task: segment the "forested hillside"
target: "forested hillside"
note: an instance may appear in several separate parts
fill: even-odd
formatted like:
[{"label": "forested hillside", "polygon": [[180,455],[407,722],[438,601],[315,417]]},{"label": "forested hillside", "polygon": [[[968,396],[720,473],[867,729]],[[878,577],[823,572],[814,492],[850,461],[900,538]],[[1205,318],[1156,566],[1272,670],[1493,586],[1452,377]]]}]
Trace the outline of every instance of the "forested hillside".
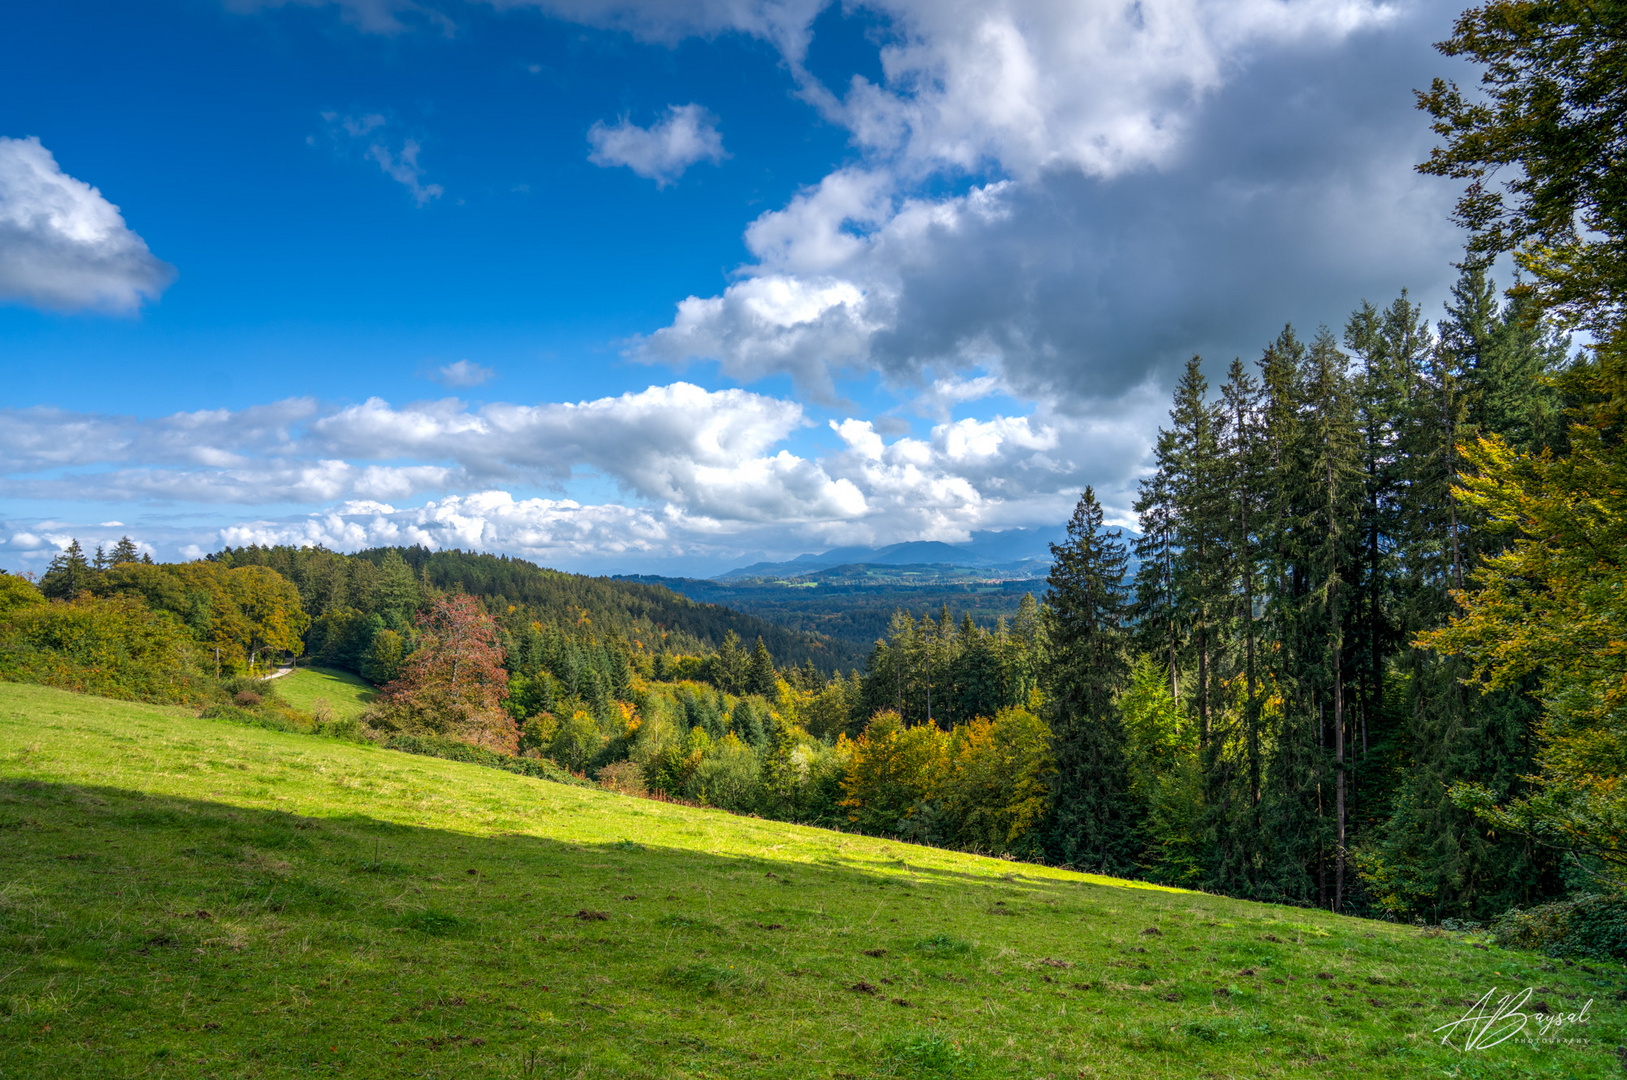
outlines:
[{"label": "forested hillside", "polygon": [[608,644],[616,640],[632,651],[700,656],[717,650],[730,632],[747,643],[761,637],[778,664],[789,666],[810,662],[826,673],[861,663],[863,650],[823,635],[802,633],[713,603],[697,603],[662,586],[563,573],[512,557],[456,550],[433,551],[420,547],[370,549],[349,555],[315,548],[226,548],[208,559],[226,566],[266,565],[296,585],[312,620],[344,621],[348,610],[380,621],[400,633],[422,596],[439,591],[462,592],[480,598],[513,634],[532,624],[575,632]]}]

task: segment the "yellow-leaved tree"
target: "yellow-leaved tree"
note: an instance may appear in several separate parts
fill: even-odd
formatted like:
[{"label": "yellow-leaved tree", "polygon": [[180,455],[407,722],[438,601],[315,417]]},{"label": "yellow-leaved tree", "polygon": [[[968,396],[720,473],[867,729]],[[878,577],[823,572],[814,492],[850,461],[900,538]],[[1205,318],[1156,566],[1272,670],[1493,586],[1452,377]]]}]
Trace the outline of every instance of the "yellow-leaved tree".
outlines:
[{"label": "yellow-leaved tree", "polygon": [[1533,788],[1527,795],[1499,805],[1486,787],[1460,783],[1453,798],[1493,824],[1586,857],[1619,885],[1627,885],[1627,511],[1627,161],[1621,150],[1627,126],[1627,18],[1622,4],[1575,0],[1493,0],[1462,14],[1441,51],[1473,61],[1481,70],[1481,93],[1469,94],[1440,78],[1419,99],[1443,140],[1420,170],[1468,182],[1456,218],[1473,232],[1471,250],[1486,258],[1509,250],[1528,277],[1517,289],[1540,311],[1591,333],[1594,344],[1560,380],[1569,408],[1569,446],[1560,455],[1521,453],[1496,436],[1460,448],[1467,466],[1457,493],[1507,539],[1506,549],[1485,559],[1458,595],[1462,610],[1447,628],[1422,636],[1422,644],[1469,657],[1479,677],[1498,687],[1530,674],[1540,679],[1544,708]]}]

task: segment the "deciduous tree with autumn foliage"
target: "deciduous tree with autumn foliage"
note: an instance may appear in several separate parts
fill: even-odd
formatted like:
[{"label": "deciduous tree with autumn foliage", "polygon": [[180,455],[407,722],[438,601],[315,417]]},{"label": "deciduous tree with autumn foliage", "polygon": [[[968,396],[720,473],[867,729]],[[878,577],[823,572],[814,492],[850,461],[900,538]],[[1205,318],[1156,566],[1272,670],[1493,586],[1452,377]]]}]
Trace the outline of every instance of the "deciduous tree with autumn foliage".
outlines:
[{"label": "deciduous tree with autumn foliage", "polygon": [[518,750],[518,730],[502,703],[508,693],[508,674],[496,624],[475,598],[460,594],[442,594],[417,618],[418,648],[403,662],[399,676],[381,691],[376,725],[405,734],[447,736],[508,755]]}]

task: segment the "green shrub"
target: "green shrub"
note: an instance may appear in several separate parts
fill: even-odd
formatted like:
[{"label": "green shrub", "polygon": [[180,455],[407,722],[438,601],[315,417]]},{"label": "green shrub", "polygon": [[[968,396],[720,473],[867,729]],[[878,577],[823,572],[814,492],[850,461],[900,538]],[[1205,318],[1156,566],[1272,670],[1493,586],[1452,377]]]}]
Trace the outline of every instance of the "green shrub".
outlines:
[{"label": "green shrub", "polygon": [[249,704],[257,704],[261,701],[281,701],[274,680],[265,680],[249,676],[234,676],[222,680],[219,685],[222,693],[227,697],[235,699],[241,695],[246,694],[260,700]]},{"label": "green shrub", "polygon": [[29,604],[11,609],[0,624],[0,680],[44,684],[62,689],[108,697],[167,703],[202,703],[217,695],[214,681],[203,672],[193,640],[180,623],[168,615],[150,610],[142,600],[130,597],[96,598],[87,596],[73,601]]},{"label": "green shrub", "polygon": [[684,795],[710,805],[740,813],[750,812],[756,808],[759,801],[761,767],[757,753],[731,733],[705,753],[686,785]]},{"label": "green shrub", "polygon": [[45,599],[35,586],[25,578],[0,571],[0,619],[14,609],[44,605]]},{"label": "green shrub", "polygon": [[474,764],[568,785],[590,787],[594,786],[590,781],[572,775],[551,761],[501,755],[489,750],[454,740],[424,736],[396,735],[383,740],[382,745],[389,749]]},{"label": "green shrub", "polygon": [[296,720],[276,710],[261,712],[251,711],[230,703],[230,705],[214,705],[207,707],[200,712],[199,717],[207,719],[220,719],[259,727],[269,730],[288,732],[305,732],[310,730]]},{"label": "green shrub", "polygon": [[364,727],[356,717],[344,717],[335,719],[316,719],[316,733],[328,737],[355,742],[368,742]]},{"label": "green shrub", "polygon": [[643,770],[637,763],[625,760],[611,763],[599,769],[596,778],[600,787],[615,792],[642,797],[648,793],[643,777]]},{"label": "green shrub", "polygon": [[1616,895],[1585,895],[1528,909],[1513,909],[1492,921],[1491,930],[1499,944],[1505,947],[1538,950],[1555,957],[1577,957],[1604,960],[1627,960],[1627,897]]}]

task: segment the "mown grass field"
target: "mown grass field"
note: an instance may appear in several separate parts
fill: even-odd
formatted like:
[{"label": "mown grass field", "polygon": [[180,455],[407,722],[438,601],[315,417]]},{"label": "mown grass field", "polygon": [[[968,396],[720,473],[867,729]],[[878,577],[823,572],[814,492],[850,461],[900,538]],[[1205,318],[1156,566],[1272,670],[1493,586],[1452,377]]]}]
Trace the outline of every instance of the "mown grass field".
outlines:
[{"label": "mown grass field", "polygon": [[319,702],[326,701],[334,719],[342,720],[359,716],[373,699],[374,687],[355,674],[335,669],[309,667],[296,669],[293,673],[268,681],[268,685],[279,696],[293,706],[305,712],[312,712]]},{"label": "mown grass field", "polygon": [[[1620,1074],[1622,972],[1615,965],[1572,966],[1465,937],[1169,890],[576,789],[467,765],[26,686],[0,684],[0,1077],[1003,1077],[1588,1077]],[[1468,1054],[1441,1045],[1432,1031],[1492,987],[1534,987],[1555,1012],[1594,999],[1582,1044],[1504,1044]]]}]

